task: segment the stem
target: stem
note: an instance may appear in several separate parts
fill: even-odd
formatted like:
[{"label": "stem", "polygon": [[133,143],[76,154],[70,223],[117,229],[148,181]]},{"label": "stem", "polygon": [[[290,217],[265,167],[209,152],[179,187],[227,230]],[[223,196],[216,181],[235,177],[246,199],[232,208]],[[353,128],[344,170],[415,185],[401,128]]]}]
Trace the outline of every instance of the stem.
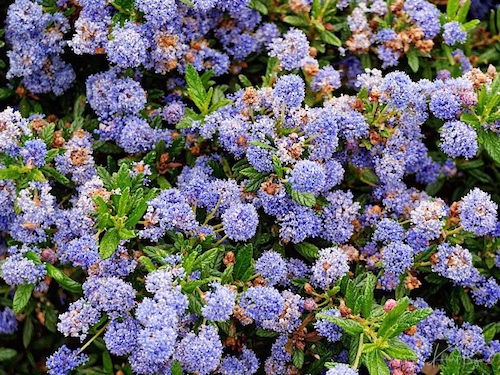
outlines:
[{"label": "stem", "polygon": [[222,203],[223,195],[221,194],[216,205],[212,211],[207,216],[203,224],[204,225],[206,225],[211,219],[215,217],[215,214],[218,209]]},{"label": "stem", "polygon": [[359,365],[360,358],[362,353],[364,336],[364,335],[363,331],[360,335],[359,339],[359,343],[357,352],[355,360],[353,365],[352,366],[353,369],[357,369]]},{"label": "stem", "polygon": [[460,225],[460,226],[452,230],[448,231],[444,230],[442,234],[444,239],[446,239],[448,236],[460,233],[463,229],[462,225]]},{"label": "stem", "polygon": [[79,355],[80,354],[98,337],[99,337],[102,332],[106,329],[109,324],[110,321],[107,322],[101,327],[91,339],[81,347],[77,354]]},{"label": "stem", "polygon": [[216,247],[219,246],[221,243],[225,241],[228,237],[226,234],[224,237],[223,237],[217,242],[212,246]]}]

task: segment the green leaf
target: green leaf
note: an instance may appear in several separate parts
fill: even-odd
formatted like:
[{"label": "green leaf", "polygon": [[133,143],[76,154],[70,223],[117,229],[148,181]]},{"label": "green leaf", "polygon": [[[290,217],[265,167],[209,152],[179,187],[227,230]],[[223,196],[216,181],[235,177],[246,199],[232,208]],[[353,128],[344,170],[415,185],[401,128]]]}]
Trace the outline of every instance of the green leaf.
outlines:
[{"label": "green leaf", "polygon": [[398,335],[398,334],[415,325],[432,314],[433,310],[430,308],[422,308],[412,311],[406,311],[398,318],[397,323],[397,329],[395,329],[393,335]]},{"label": "green leaf", "polygon": [[239,73],[238,78],[244,87],[248,87],[252,86],[252,84],[248,78],[244,75]]},{"label": "green leaf", "polygon": [[482,145],[488,154],[496,163],[500,164],[500,136],[493,132],[480,131],[479,136],[479,141]]},{"label": "green leaf", "polygon": [[318,30],[321,39],[328,44],[339,47],[343,46],[341,41],[336,35],[331,32],[327,30],[322,31]]},{"label": "green leaf", "polygon": [[152,272],[156,270],[156,267],[149,257],[145,256],[142,256],[138,259],[140,263],[142,263],[148,272]]},{"label": "green leaf", "polygon": [[194,266],[198,253],[197,251],[192,251],[188,256],[184,258],[183,264],[184,272],[188,275],[190,275]]},{"label": "green leaf", "polygon": [[306,242],[302,242],[300,243],[294,244],[294,247],[297,251],[300,254],[310,261],[312,261],[318,258],[319,256],[319,249],[316,245]]},{"label": "green leaf", "polygon": [[390,375],[390,372],[385,362],[381,350],[375,350],[365,355],[363,362],[366,366],[368,370],[370,375]]},{"label": "green leaf", "polygon": [[265,15],[269,14],[268,13],[268,9],[266,5],[260,1],[258,0],[254,0],[256,1],[252,1],[251,4],[252,9],[254,9]]},{"label": "green leaf", "polygon": [[206,251],[199,256],[194,263],[193,268],[193,270],[202,270],[206,267],[212,265],[217,258],[219,252],[219,248],[214,248],[207,251]]},{"label": "green leaf", "polygon": [[19,313],[26,305],[30,299],[35,286],[33,285],[35,284],[23,284],[18,286],[15,292],[13,300],[13,309],[14,313]]},{"label": "green leaf", "polygon": [[302,368],[304,364],[304,353],[302,350],[296,349],[295,350],[292,357],[292,362],[294,366],[298,369]]},{"label": "green leaf", "polygon": [[283,177],[283,168],[282,163],[278,156],[275,154],[272,155],[272,160],[275,172],[279,179],[282,179]]},{"label": "green leaf", "polygon": [[500,353],[498,353],[494,355],[494,356],[491,363],[494,375],[500,375]]},{"label": "green leaf", "polygon": [[248,178],[253,179],[261,178],[263,175],[262,173],[257,171],[252,167],[250,166],[251,167],[247,167],[239,171],[239,173]]},{"label": "green leaf", "polygon": [[234,280],[240,280],[244,282],[243,277],[248,269],[251,268],[251,263],[253,255],[253,247],[251,244],[247,244],[238,251],[236,255],[233,274]]},{"label": "green leaf", "polygon": [[409,298],[405,297],[399,300],[397,305],[388,313],[382,321],[380,327],[378,331],[378,337],[385,337],[389,333],[390,335],[391,328],[393,328],[401,315],[405,312],[410,303]]},{"label": "green leaf", "polygon": [[81,294],[82,290],[81,288],[81,284],[77,282],[72,279],[59,269],[49,263],[45,263],[46,269],[48,275],[58,282],[59,285],[66,290],[77,294]]},{"label": "green leaf", "polygon": [[55,123],[50,123],[44,127],[40,132],[39,134],[39,138],[42,139],[47,146],[47,148],[51,148],[53,137],[55,130]]},{"label": "green leaf", "polygon": [[457,165],[457,169],[464,170],[474,169],[481,168],[484,166],[484,161],[482,160],[471,160],[469,161],[465,161],[462,163]]},{"label": "green leaf", "polygon": [[271,331],[260,328],[256,330],[255,334],[259,337],[269,338],[273,338],[279,336],[279,333],[275,332],[276,331]]},{"label": "green leaf", "polygon": [[313,207],[316,203],[316,197],[311,193],[302,193],[292,188],[290,188],[290,194],[293,200],[300,204],[301,205],[308,207]]},{"label": "green leaf", "polygon": [[180,363],[176,360],[174,360],[171,366],[170,373],[171,371],[171,375],[183,375],[182,369]]},{"label": "green leaf", "polygon": [[14,94],[14,91],[12,89],[6,88],[0,88],[0,100],[4,100],[9,98],[10,97]]},{"label": "green leaf", "polygon": [[122,216],[124,216],[127,211],[128,205],[129,207],[130,193],[130,187],[128,186],[122,190],[121,193],[117,209],[117,215],[121,217]]},{"label": "green leaf", "polygon": [[135,231],[130,229],[122,228],[118,231],[118,232],[121,239],[128,240],[136,237]]},{"label": "green leaf", "polygon": [[475,28],[480,22],[480,20],[476,19],[472,20],[471,20],[463,24],[462,26],[464,30],[469,32]]},{"label": "green leaf", "polygon": [[205,89],[201,78],[196,70],[192,64],[188,64],[186,68],[186,81],[188,88],[188,93],[191,99],[201,112],[203,110],[203,106],[207,98],[207,93]]},{"label": "green leaf", "polygon": [[15,180],[22,176],[23,172],[22,168],[18,166],[12,165],[7,168],[1,168],[0,171],[0,180]]},{"label": "green leaf", "polygon": [[417,360],[417,357],[414,351],[406,344],[400,339],[395,337],[388,340],[388,347],[383,350],[388,355],[395,359],[408,360]]},{"label": "green leaf", "polygon": [[102,354],[103,368],[104,372],[108,375],[114,375],[112,358],[108,350],[104,350]]},{"label": "green leaf", "polygon": [[377,279],[372,273],[366,273],[366,276],[364,280],[364,284],[361,291],[361,295],[362,299],[361,302],[362,306],[361,307],[364,318],[368,319],[370,317],[371,313],[374,296],[374,290],[376,285]]},{"label": "green leaf", "polygon": [[466,19],[468,12],[470,8],[470,4],[471,4],[470,0],[466,0],[460,8],[457,14],[456,20],[460,23],[464,23]]},{"label": "green leaf", "polygon": [[13,349],[9,348],[5,348],[4,347],[0,348],[0,362],[7,361],[12,359],[17,355],[17,351]]},{"label": "green leaf", "polygon": [[454,20],[458,10],[459,6],[460,0],[448,0],[446,10],[448,21]]},{"label": "green leaf", "polygon": [[40,169],[44,175],[48,178],[51,177],[55,179],[58,182],[64,185],[68,185],[72,182],[65,176],[55,169],[51,167],[47,166],[42,166]]},{"label": "green leaf", "polygon": [[245,188],[245,192],[254,192],[258,190],[261,186],[264,181],[265,181],[265,177],[260,177],[262,178],[253,179],[246,183]]},{"label": "green leaf", "polygon": [[118,246],[120,241],[120,237],[119,232],[114,228],[110,228],[112,229],[107,230],[102,239],[100,243],[100,247],[99,252],[102,259],[106,259],[112,256]]},{"label": "green leaf", "polygon": [[34,331],[34,327],[33,320],[30,315],[25,321],[24,324],[22,337],[23,341],[23,346],[27,349],[33,337]]},{"label": "green leaf", "polygon": [[305,18],[297,16],[286,16],[283,20],[283,22],[287,23],[293,26],[301,26],[305,27],[309,26],[309,24],[307,20]]},{"label": "green leaf", "polygon": [[182,291],[184,294],[188,294],[193,292],[196,288],[210,281],[210,279],[206,280],[191,280],[182,285]]},{"label": "green leaf", "polygon": [[198,293],[193,293],[195,294],[189,294],[187,295],[189,303],[189,308],[190,312],[192,312],[200,316],[202,315],[202,311],[203,305],[201,298]]},{"label": "green leaf", "polygon": [[50,332],[55,333],[57,330],[57,320],[58,318],[53,306],[54,305],[49,305],[45,308],[44,313],[45,316],[44,325]]},{"label": "green leaf", "polygon": [[419,68],[419,58],[416,50],[412,48],[408,51],[407,55],[408,63],[413,72],[417,72]]},{"label": "green leaf", "polygon": [[476,128],[476,129],[480,126],[480,122],[476,115],[475,115],[471,113],[464,113],[460,115],[460,120]]},{"label": "green leaf", "polygon": [[231,263],[229,266],[227,266],[223,273],[221,275],[221,280],[220,282],[222,285],[233,282],[232,277],[234,267]]},{"label": "green leaf", "polygon": [[442,361],[442,363],[440,367],[442,375],[460,375],[463,362],[461,355],[458,349],[455,349],[450,355],[446,357],[446,359]]},{"label": "green leaf", "polygon": [[352,336],[358,335],[364,331],[363,326],[359,323],[353,320],[339,317],[332,316],[322,313],[316,315],[317,319],[322,319],[334,323],[340,327],[348,334]]}]

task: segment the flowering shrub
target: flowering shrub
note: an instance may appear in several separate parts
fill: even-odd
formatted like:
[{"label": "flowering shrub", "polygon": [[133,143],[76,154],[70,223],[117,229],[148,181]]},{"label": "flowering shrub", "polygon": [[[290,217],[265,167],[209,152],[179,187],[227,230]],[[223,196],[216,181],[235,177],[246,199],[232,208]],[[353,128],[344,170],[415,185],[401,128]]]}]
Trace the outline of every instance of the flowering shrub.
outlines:
[{"label": "flowering shrub", "polygon": [[348,374],[499,374],[500,224],[498,214],[500,174],[500,76],[497,72],[500,17],[490,2],[406,0],[230,0],[14,0],[0,10],[5,22],[0,69],[0,238],[0,374],[234,374]]}]

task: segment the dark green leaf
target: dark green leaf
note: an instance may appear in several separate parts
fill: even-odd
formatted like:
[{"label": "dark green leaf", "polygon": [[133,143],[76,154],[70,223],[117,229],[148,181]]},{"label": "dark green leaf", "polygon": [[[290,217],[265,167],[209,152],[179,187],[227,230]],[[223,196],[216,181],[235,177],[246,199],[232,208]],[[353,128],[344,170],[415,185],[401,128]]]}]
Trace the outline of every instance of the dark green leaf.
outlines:
[{"label": "dark green leaf", "polygon": [[198,255],[198,251],[192,251],[188,256],[184,258],[183,265],[184,270],[187,275],[190,275],[195,264],[196,259]]},{"label": "dark green leaf", "polygon": [[254,192],[258,190],[261,186],[264,181],[265,181],[265,177],[260,177],[262,178],[253,179],[246,183],[245,188],[245,192]]},{"label": "dark green leaf", "polygon": [[14,94],[14,91],[12,89],[6,88],[0,88],[0,100],[4,100],[10,97]]},{"label": "dark green leaf", "polygon": [[375,350],[365,355],[363,362],[366,366],[368,370],[370,375],[390,375],[390,372],[385,362],[381,350]]},{"label": "dark green leaf", "polygon": [[207,251],[206,251],[199,256],[194,263],[193,268],[193,270],[201,270],[205,267],[212,265],[213,263],[217,258],[219,252],[219,248],[214,248]]},{"label": "dark green leaf", "polygon": [[48,305],[45,310],[44,313],[45,317],[44,324],[47,329],[51,332],[55,333],[57,330],[57,315],[54,309],[53,305]]},{"label": "dark green leaf", "polygon": [[114,228],[110,228],[112,229],[107,230],[102,239],[100,243],[100,248],[99,252],[102,259],[106,259],[112,256],[119,244],[120,240],[120,233]]},{"label": "dark green leaf", "polygon": [[229,283],[233,281],[231,276],[232,276],[234,268],[235,267],[231,264],[228,266],[227,266],[223,273],[221,275],[221,281],[220,281],[222,285]]},{"label": "dark green leaf", "polygon": [[366,273],[366,276],[364,280],[364,284],[362,288],[361,294],[362,298],[361,303],[361,308],[364,318],[368,319],[371,314],[372,307],[374,296],[374,290],[377,282],[377,278],[371,273]]},{"label": "dark green leaf", "polygon": [[283,167],[281,161],[277,155],[273,153],[272,158],[273,164],[276,174],[280,179],[283,178]]},{"label": "dark green leaf", "polygon": [[53,140],[53,136],[55,131],[55,123],[50,123],[44,127],[40,132],[39,134],[39,138],[42,139],[49,149],[51,145]]},{"label": "dark green leaf", "polygon": [[63,272],[51,264],[46,262],[45,267],[46,265],[47,274],[55,280],[56,280],[61,287],[73,293],[80,294],[82,291],[81,284],[75,281],[68,276]]},{"label": "dark green leaf", "polygon": [[292,357],[292,362],[294,366],[298,369],[302,368],[304,364],[304,353],[302,350],[296,349],[295,350]]},{"label": "dark green leaf", "polygon": [[129,207],[130,195],[130,187],[128,186],[122,190],[121,193],[117,209],[117,215],[121,217],[125,215],[125,214],[128,210],[126,209]]},{"label": "dark green leaf", "polygon": [[493,132],[489,132],[483,131],[479,133],[479,140],[482,145],[488,154],[496,163],[500,164],[500,136]]},{"label": "dark green leaf", "polygon": [[22,337],[23,339],[23,346],[27,349],[33,337],[34,332],[34,328],[33,319],[29,315],[25,320],[24,324]]},{"label": "dark green leaf", "polygon": [[419,68],[419,58],[416,50],[412,48],[408,51],[407,55],[408,63],[413,72],[417,72]]},{"label": "dark green leaf", "polygon": [[290,189],[290,194],[293,200],[300,204],[301,205],[308,207],[313,207],[316,203],[316,199],[313,193],[302,193],[294,189]]},{"label": "dark green leaf", "polygon": [[51,167],[47,166],[44,166],[40,168],[40,169],[45,176],[46,176],[48,180],[51,176],[53,178],[60,183],[64,185],[69,185],[71,182],[68,178],[55,169]]},{"label": "dark green leaf", "polygon": [[406,310],[410,303],[409,298],[405,297],[399,300],[397,305],[390,311],[382,321],[380,327],[378,331],[378,336],[383,337],[387,335],[395,325],[399,318]]},{"label": "dark green leaf", "polygon": [[306,27],[310,25],[309,24],[307,20],[302,17],[298,16],[286,16],[283,20],[284,22],[289,24],[293,26],[302,26]]},{"label": "dark green leaf", "polygon": [[261,178],[265,176],[266,175],[262,173],[257,171],[252,167],[248,167],[239,171],[240,174],[251,179],[257,179]]},{"label": "dark green leaf", "polygon": [[198,287],[204,284],[209,282],[211,280],[191,280],[182,285],[182,289],[183,293],[187,294],[191,293]]},{"label": "dark green leaf", "polygon": [[256,330],[255,334],[259,337],[269,338],[273,338],[279,336],[279,333],[272,331],[267,330],[260,328]]},{"label": "dark green leaf", "polygon": [[35,286],[33,285],[35,284],[23,284],[18,286],[14,295],[13,304],[13,309],[14,313],[19,313],[26,305],[30,299]]},{"label": "dark green leaf", "polygon": [[312,261],[318,258],[319,256],[319,249],[316,245],[306,242],[302,242],[300,243],[294,244],[294,248],[303,256],[310,261]]},{"label": "dark green leaf", "polygon": [[0,347],[0,362],[5,361],[7,361],[13,359],[17,354],[16,350],[10,348],[6,348],[2,347],[1,349]]},{"label": "dark green leaf", "polygon": [[112,358],[108,350],[104,350],[102,354],[103,368],[104,372],[108,375],[114,375]]},{"label": "dark green leaf", "polygon": [[395,359],[410,360],[414,361],[418,359],[414,351],[406,344],[398,338],[395,337],[388,340],[388,347],[384,349],[384,352],[390,356]]},{"label": "dark green leaf", "polygon": [[248,269],[251,268],[251,263],[253,255],[253,248],[251,244],[247,244],[238,251],[236,255],[233,276],[235,280],[247,281],[242,279]]},{"label": "dark green leaf", "polygon": [[187,295],[189,303],[189,310],[194,313],[200,316],[202,315],[202,312],[203,304],[200,298],[202,298],[196,293],[192,294]]},{"label": "dark green leaf", "polygon": [[491,363],[494,375],[500,375],[500,353],[496,353],[493,358]]},{"label": "dark green leaf", "polygon": [[203,82],[193,65],[188,64],[186,68],[186,81],[188,88],[188,92],[191,99],[200,110],[203,110],[203,105],[207,98],[207,93],[204,87]]},{"label": "dark green leaf", "polygon": [[327,30],[322,31],[318,29],[321,39],[328,44],[340,47],[342,46],[342,42],[341,41],[336,35],[331,32]]},{"label": "dark green leaf", "polygon": [[244,87],[248,87],[252,86],[252,84],[246,76],[242,74],[239,74],[238,77],[243,86]]},{"label": "dark green leaf", "polygon": [[141,256],[139,259],[139,262],[142,263],[148,272],[152,272],[156,270],[156,267],[153,262],[149,258],[145,256]]},{"label": "dark green leaf", "polygon": [[363,326],[359,323],[355,321],[350,319],[332,316],[322,313],[317,314],[317,319],[322,319],[334,323],[339,326],[347,333],[352,336],[358,335],[364,331]]},{"label": "dark green leaf", "polygon": [[398,335],[398,334],[415,325],[432,314],[433,310],[430,308],[422,308],[412,311],[406,311],[398,318],[397,323],[397,328],[392,335]]},{"label": "dark green leaf", "polygon": [[460,375],[463,362],[464,362],[458,349],[455,349],[442,363],[440,367],[442,375]]}]

